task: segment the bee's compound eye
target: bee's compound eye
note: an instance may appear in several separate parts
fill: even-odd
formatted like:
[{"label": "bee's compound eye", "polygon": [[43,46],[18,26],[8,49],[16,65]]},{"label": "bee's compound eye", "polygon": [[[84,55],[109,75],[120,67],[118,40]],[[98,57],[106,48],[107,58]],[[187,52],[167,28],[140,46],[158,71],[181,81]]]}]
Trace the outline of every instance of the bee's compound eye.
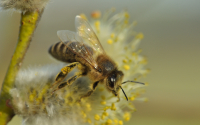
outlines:
[{"label": "bee's compound eye", "polygon": [[98,72],[102,73],[101,72],[103,71],[99,68],[98,67]]}]

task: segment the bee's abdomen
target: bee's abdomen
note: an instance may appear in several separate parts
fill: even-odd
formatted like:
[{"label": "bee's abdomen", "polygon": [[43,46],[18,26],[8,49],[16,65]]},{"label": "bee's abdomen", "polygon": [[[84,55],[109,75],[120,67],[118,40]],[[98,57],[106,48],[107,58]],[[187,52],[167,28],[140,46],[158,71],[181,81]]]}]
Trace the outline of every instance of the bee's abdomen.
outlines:
[{"label": "bee's abdomen", "polygon": [[55,58],[61,61],[70,63],[72,62],[76,62],[76,54],[75,54],[63,43],[61,42],[59,42],[53,45],[49,48],[49,53]]}]

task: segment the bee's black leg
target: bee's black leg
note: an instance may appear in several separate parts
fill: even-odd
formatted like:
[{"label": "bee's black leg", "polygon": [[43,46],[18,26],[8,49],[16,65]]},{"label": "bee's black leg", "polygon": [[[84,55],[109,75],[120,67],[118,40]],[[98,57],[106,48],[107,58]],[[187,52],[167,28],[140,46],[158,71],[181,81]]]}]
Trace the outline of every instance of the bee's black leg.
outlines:
[{"label": "bee's black leg", "polygon": [[54,90],[53,90],[52,94],[53,93],[58,90],[68,85],[70,85],[78,78],[84,75],[82,73],[78,73],[80,74],[73,76],[66,81],[67,82],[62,82],[62,83],[58,85],[58,87]]},{"label": "bee's black leg", "polygon": [[67,74],[73,70],[76,66],[80,64],[79,62],[76,62],[72,63],[62,68],[60,73],[58,73],[55,79],[55,83],[53,83],[51,88],[55,85],[59,83],[63,80],[64,80],[64,79],[67,75]]},{"label": "bee's black leg", "polygon": [[95,90],[99,82],[99,81],[96,82],[94,82],[92,86],[92,90],[90,90],[84,95],[79,98],[81,99],[77,101],[80,102],[82,98],[84,98],[90,96]]}]

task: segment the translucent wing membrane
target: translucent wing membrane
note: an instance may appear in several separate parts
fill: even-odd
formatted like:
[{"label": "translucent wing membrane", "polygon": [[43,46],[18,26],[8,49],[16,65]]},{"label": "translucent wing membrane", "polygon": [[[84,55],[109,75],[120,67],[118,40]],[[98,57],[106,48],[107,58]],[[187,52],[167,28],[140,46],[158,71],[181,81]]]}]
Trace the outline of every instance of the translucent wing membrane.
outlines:
[{"label": "translucent wing membrane", "polygon": [[91,51],[91,47],[86,45],[85,43],[84,45],[83,39],[76,33],[71,31],[65,30],[61,30],[57,32],[57,34],[60,40],[70,49],[76,54],[84,59],[95,68],[97,68],[97,64],[95,60],[95,58],[93,58],[94,53],[92,49]]},{"label": "translucent wing membrane", "polygon": [[95,52],[95,55],[92,56],[95,58],[100,54],[104,54],[105,53],[104,50],[92,28],[86,20],[79,16],[76,16],[75,20],[75,24],[77,32],[78,35],[82,37],[84,44],[86,44],[91,47],[92,47]]}]

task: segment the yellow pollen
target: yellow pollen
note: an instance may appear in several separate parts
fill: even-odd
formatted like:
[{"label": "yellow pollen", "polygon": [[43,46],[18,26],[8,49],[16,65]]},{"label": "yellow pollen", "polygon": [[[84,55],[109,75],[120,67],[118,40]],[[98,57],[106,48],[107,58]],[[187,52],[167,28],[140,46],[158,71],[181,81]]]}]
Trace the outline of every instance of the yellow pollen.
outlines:
[{"label": "yellow pollen", "polygon": [[106,122],[106,125],[111,125],[113,121],[110,119],[109,118]]},{"label": "yellow pollen", "polygon": [[106,104],[106,101],[101,101],[101,104],[104,105]]},{"label": "yellow pollen", "polygon": [[112,38],[116,37],[115,36],[115,34],[113,33],[109,36]]},{"label": "yellow pollen", "polygon": [[123,121],[121,119],[119,122],[119,125],[123,125]]},{"label": "yellow pollen", "polygon": [[96,29],[97,29],[98,32],[100,29],[100,21],[95,21],[95,25],[94,23]]},{"label": "yellow pollen", "polygon": [[136,35],[136,39],[143,39],[144,37],[143,33],[139,33]]},{"label": "yellow pollen", "polygon": [[135,99],[135,97],[133,96],[129,98],[131,99],[129,100],[134,101]]},{"label": "yellow pollen", "polygon": [[107,42],[108,44],[112,44],[113,42],[113,40],[112,39],[108,39]]},{"label": "yellow pollen", "polygon": [[116,109],[115,105],[116,104],[112,103],[111,107],[112,108],[110,109],[115,111]]},{"label": "yellow pollen", "polygon": [[86,103],[87,110],[90,111],[91,111],[91,105],[88,103]]},{"label": "yellow pollen", "polygon": [[101,17],[101,12],[99,11],[94,11],[91,13],[91,17],[96,19]]},{"label": "yellow pollen", "polygon": [[102,114],[101,119],[104,120],[106,116],[104,114],[103,116]]},{"label": "yellow pollen", "polygon": [[116,125],[118,124],[118,119],[115,119],[113,120]]},{"label": "yellow pollen", "polygon": [[129,18],[129,13],[127,12],[124,13],[125,18]]},{"label": "yellow pollen", "polygon": [[126,24],[130,23],[129,22],[128,18],[127,20],[124,20],[125,25]]},{"label": "yellow pollen", "polygon": [[88,116],[85,114],[86,113],[82,114],[83,118],[86,118]]},{"label": "yellow pollen", "polygon": [[105,111],[111,107],[106,106],[104,109],[104,111]]},{"label": "yellow pollen", "polygon": [[130,66],[128,65],[124,65],[124,69],[127,70],[131,69],[130,68]]},{"label": "yellow pollen", "polygon": [[100,117],[97,113],[94,117],[95,120],[99,121],[100,119]]},{"label": "yellow pollen", "polygon": [[88,117],[87,122],[91,124],[92,122]]},{"label": "yellow pollen", "polygon": [[147,86],[150,84],[147,82],[144,84]]},{"label": "yellow pollen", "polygon": [[34,89],[33,92],[29,95],[29,99],[32,103],[35,99],[36,95],[36,91]]},{"label": "yellow pollen", "polygon": [[86,18],[85,14],[80,14],[80,15],[83,19],[87,20],[87,16]]},{"label": "yellow pollen", "polygon": [[129,121],[130,119],[130,113],[126,112],[123,117],[124,117],[125,122],[126,121]]},{"label": "yellow pollen", "polygon": [[104,112],[103,113],[104,116],[108,116],[109,115],[106,111]]},{"label": "yellow pollen", "polygon": [[127,59],[124,59],[123,62],[126,63],[128,62]]}]

